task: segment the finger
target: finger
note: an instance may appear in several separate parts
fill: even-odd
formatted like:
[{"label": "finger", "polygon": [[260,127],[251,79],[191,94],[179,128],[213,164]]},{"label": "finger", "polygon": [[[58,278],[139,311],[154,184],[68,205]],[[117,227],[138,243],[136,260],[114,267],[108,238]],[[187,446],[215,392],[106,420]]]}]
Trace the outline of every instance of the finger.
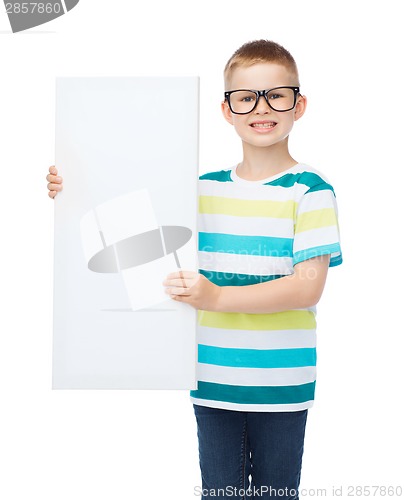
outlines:
[{"label": "finger", "polygon": [[50,168],[49,166],[49,174],[56,176],[58,175],[58,171],[56,167],[55,166],[51,166]]},{"label": "finger", "polygon": [[193,278],[198,274],[193,271],[186,271],[180,270],[182,271],[178,271],[171,273],[168,275],[167,276],[168,279],[185,279],[189,279]]},{"label": "finger", "polygon": [[61,191],[63,188],[63,186],[59,184],[49,183],[48,183],[47,187],[49,191]]},{"label": "finger", "polygon": [[46,180],[49,182],[57,183],[61,183],[63,182],[63,178],[61,176],[51,175],[53,174],[49,174],[46,176]]},{"label": "finger", "polygon": [[54,199],[57,193],[56,191],[49,191],[48,194],[49,197],[53,199]]},{"label": "finger", "polygon": [[180,274],[181,282],[182,285],[185,289],[188,285],[189,286],[183,272],[181,270],[179,274]]},{"label": "finger", "polygon": [[180,279],[175,279],[165,280],[162,285],[166,285],[168,287],[176,287],[189,288],[191,284],[191,280],[186,280],[182,279],[178,278]]},{"label": "finger", "polygon": [[166,292],[167,294],[175,296],[180,295],[184,296],[189,295],[190,288],[176,287],[174,288],[166,288]]},{"label": "finger", "polygon": [[189,290],[196,284],[197,280],[193,279],[177,279],[175,280],[169,280],[163,283],[164,285],[168,287],[179,288],[183,288]]},{"label": "finger", "polygon": [[189,301],[189,297],[188,296],[172,295],[170,297],[171,299],[176,301],[181,302],[187,303]]}]

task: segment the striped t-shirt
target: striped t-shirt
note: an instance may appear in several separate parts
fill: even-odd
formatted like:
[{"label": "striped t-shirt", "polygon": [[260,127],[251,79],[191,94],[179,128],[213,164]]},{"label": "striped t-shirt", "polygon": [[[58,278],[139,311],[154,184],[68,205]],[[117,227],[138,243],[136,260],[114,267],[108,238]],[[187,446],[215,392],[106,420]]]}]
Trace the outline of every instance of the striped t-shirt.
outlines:
[{"label": "striped t-shirt", "polygon": [[[304,164],[299,164],[267,179],[256,181],[249,181],[239,178],[235,168],[201,175],[199,182],[199,272],[219,286],[242,286],[273,280],[292,273],[295,264],[320,255],[330,255],[330,266],[338,266],[342,261],[335,195],[332,187],[320,172]],[[312,308],[264,314],[229,313],[205,311],[198,311],[198,364],[197,369],[198,389],[190,392],[193,404],[225,409],[249,411],[297,411],[313,406],[316,375],[316,308]]]}]

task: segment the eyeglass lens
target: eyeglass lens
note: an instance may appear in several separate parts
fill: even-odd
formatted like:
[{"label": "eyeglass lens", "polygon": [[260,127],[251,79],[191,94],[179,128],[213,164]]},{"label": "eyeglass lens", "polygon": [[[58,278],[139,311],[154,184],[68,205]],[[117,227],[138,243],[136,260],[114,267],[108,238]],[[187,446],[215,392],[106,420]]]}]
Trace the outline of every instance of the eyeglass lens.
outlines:
[{"label": "eyeglass lens", "polygon": [[[267,99],[273,109],[277,111],[285,111],[293,108],[295,99],[295,94],[293,89],[287,88],[278,88],[267,93]],[[254,92],[246,90],[238,90],[240,91],[235,91],[230,94],[230,106],[233,112],[238,113],[248,113],[252,111],[256,104],[257,96]]]}]

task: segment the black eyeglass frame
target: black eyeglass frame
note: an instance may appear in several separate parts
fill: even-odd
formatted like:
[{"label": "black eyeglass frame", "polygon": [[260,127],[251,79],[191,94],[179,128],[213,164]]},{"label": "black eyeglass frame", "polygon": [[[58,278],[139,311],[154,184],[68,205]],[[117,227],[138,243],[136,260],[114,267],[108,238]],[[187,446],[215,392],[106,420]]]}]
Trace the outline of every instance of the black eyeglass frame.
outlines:
[{"label": "black eyeglass frame", "polygon": [[[277,112],[284,112],[292,110],[296,106],[297,97],[300,92],[300,87],[290,86],[280,86],[270,89],[259,90],[245,89],[237,89],[229,91],[225,91],[224,94],[225,100],[228,104],[231,112],[235,114],[243,115],[251,113],[255,109],[259,102],[259,98],[263,96],[269,107],[273,110]],[[251,110],[247,112],[241,112],[243,113],[233,111],[230,102],[230,97],[232,93],[241,91],[247,91],[255,93],[257,98],[255,104]],[[268,93],[275,90],[285,88],[294,90],[294,99],[293,106],[285,110],[278,110],[273,107],[270,103],[268,99]]]}]

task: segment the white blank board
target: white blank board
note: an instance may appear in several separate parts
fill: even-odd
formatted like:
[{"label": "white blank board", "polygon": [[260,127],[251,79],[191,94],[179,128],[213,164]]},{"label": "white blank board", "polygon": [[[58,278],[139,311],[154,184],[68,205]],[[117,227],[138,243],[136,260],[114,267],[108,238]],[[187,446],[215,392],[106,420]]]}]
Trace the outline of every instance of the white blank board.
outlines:
[{"label": "white blank board", "polygon": [[191,306],[174,301],[164,294],[162,282],[168,272],[183,269],[197,270],[196,226],[197,206],[199,82],[198,77],[140,77],[136,78],[57,78],[56,85],[56,166],[64,180],[64,189],[55,199],[53,375],[53,389],[194,389],[196,385],[196,312]]}]

